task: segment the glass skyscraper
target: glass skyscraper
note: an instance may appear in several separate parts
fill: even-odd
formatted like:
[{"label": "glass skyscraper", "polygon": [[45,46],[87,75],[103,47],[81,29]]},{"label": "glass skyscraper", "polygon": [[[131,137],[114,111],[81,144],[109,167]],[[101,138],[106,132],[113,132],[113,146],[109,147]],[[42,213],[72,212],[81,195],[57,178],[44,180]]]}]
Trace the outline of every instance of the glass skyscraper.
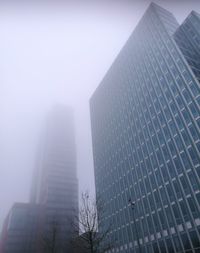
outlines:
[{"label": "glass skyscraper", "polygon": [[188,63],[192,69],[199,81],[200,79],[200,24],[200,15],[194,11],[191,12],[191,13],[177,30],[174,35],[174,37],[181,50],[185,57]]},{"label": "glass skyscraper", "polygon": [[[152,3],[147,10],[92,97],[90,103],[93,149],[95,176],[96,194],[102,198],[105,207],[104,224],[111,224],[111,230],[109,234],[109,240],[116,243],[110,252],[140,252],[145,253],[200,252],[200,96],[200,86],[199,82],[200,58],[199,54],[200,40],[200,16],[193,11],[180,27],[170,12]],[[129,203],[130,197],[134,204],[134,209],[132,210]]]}]

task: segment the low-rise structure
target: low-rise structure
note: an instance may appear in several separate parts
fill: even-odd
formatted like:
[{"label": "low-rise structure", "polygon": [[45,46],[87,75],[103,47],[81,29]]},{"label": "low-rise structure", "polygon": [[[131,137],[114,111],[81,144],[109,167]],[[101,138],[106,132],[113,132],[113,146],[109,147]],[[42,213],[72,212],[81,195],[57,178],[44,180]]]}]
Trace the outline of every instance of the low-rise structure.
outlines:
[{"label": "low-rise structure", "polygon": [[41,253],[42,251],[41,230],[43,222],[43,210],[42,206],[33,204],[23,203],[15,203],[11,209],[5,221],[3,228],[1,240],[0,245],[1,245],[0,252],[3,253]]}]

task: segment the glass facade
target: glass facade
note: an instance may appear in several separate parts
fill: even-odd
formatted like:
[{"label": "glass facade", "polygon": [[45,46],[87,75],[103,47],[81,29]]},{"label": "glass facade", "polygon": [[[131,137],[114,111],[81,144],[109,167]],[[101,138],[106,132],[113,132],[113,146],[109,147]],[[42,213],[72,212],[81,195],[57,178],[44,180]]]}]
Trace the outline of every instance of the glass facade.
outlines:
[{"label": "glass facade", "polygon": [[174,35],[174,37],[181,50],[185,57],[188,63],[192,69],[194,73],[200,82],[200,15],[194,11],[193,10],[183,23],[177,30]]},{"label": "glass facade", "polygon": [[[105,224],[111,224],[111,230],[108,237],[111,242],[116,242],[112,252],[121,252],[125,253],[132,252],[160,253],[169,252],[199,252],[200,240],[200,97],[198,76],[189,63],[176,38],[178,23],[171,13],[155,4],[151,4],[92,97],[90,103],[93,149],[95,176],[96,194],[103,199],[106,211],[104,217]],[[135,202],[133,211],[129,204],[130,198]],[[200,24],[196,22],[196,26],[200,29]]]}]

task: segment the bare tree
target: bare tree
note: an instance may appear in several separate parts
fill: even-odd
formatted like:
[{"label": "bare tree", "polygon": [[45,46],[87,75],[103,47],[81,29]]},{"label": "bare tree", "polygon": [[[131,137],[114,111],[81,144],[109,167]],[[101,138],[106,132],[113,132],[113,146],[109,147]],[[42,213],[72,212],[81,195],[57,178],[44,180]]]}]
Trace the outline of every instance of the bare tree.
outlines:
[{"label": "bare tree", "polygon": [[41,244],[42,248],[42,252],[47,253],[71,253],[71,247],[72,235],[74,235],[74,231],[71,227],[71,217],[65,216],[64,217],[59,214],[60,213],[56,213],[52,216],[48,217],[48,219],[44,225],[44,229]]},{"label": "bare tree", "polygon": [[85,253],[83,252],[92,253],[103,253],[111,249],[113,245],[109,241],[109,234],[111,230],[111,225],[109,224],[105,225],[105,222],[102,221],[105,215],[105,209],[102,201],[99,197],[95,200],[91,198],[88,192],[84,192],[86,193],[82,193],[81,204],[79,210],[79,216],[75,218],[72,224],[74,228],[78,231],[80,235],[76,238],[74,238],[72,242],[73,252],[78,252]]}]

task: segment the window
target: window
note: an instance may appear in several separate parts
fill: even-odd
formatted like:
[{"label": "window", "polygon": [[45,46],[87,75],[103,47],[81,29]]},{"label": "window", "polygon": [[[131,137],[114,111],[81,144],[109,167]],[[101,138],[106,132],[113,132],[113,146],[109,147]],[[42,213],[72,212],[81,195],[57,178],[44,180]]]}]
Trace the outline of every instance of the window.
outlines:
[{"label": "window", "polygon": [[185,84],[183,80],[179,77],[175,80],[177,80],[178,85],[182,90],[185,86]]},{"label": "window", "polygon": [[163,108],[166,104],[166,101],[164,97],[162,96],[160,96],[159,99],[161,105]]},{"label": "window", "polygon": [[167,188],[168,195],[171,201],[175,198],[174,197],[171,185],[169,184],[168,183]]},{"label": "window", "polygon": [[159,242],[160,249],[162,253],[166,253],[167,252],[166,249],[164,242],[165,241],[159,241],[158,244]]},{"label": "window", "polygon": [[164,187],[163,187],[160,189],[161,199],[164,205],[168,204],[167,203],[167,198],[166,193]]},{"label": "window", "polygon": [[173,114],[175,115],[178,111],[177,107],[174,102],[172,102],[170,103],[170,107],[171,109]]},{"label": "window", "polygon": [[164,113],[167,120],[168,122],[171,118],[171,117],[169,109],[166,107],[164,109]]},{"label": "window", "polygon": [[161,210],[158,212],[161,224],[165,224],[166,222],[165,216],[163,210]]},{"label": "window", "polygon": [[187,190],[188,188],[188,183],[185,178],[185,176],[181,176],[183,177],[180,177],[180,181],[182,186],[184,190]]},{"label": "window", "polygon": [[156,150],[158,151],[156,153],[159,164],[162,165],[163,164],[163,160],[162,153],[161,154],[160,150]]},{"label": "window", "polygon": [[176,127],[173,121],[170,121],[169,124],[170,129],[173,135],[174,135],[178,132],[177,131]]},{"label": "window", "polygon": [[189,218],[187,217],[189,214],[186,203],[183,201],[181,201],[179,202],[183,216]]},{"label": "window", "polygon": [[155,150],[158,146],[158,142],[156,136],[157,135],[153,135],[152,138],[152,140]]},{"label": "window", "polygon": [[159,185],[161,185],[162,181],[161,174],[160,175],[160,170],[157,170],[155,173],[158,184]]},{"label": "window", "polygon": [[193,173],[192,171],[188,173],[188,175],[191,185],[194,190],[194,191],[199,189],[199,185],[196,177],[194,173],[194,171]]},{"label": "window", "polygon": [[149,110],[152,118],[155,114],[155,112],[153,107],[150,103],[149,108]]},{"label": "window", "polygon": [[185,88],[182,93],[187,103],[189,103],[191,100],[191,98],[189,93]]},{"label": "window", "polygon": [[190,125],[189,128],[189,130],[195,142],[196,141],[199,139],[199,134],[198,134],[196,129],[195,129],[194,125]]},{"label": "window", "polygon": [[174,224],[173,219],[172,213],[170,208],[168,206],[166,209],[165,207],[165,212],[168,219],[168,221],[170,224]]},{"label": "window", "polygon": [[181,190],[179,182],[176,180],[174,180],[173,183],[175,191],[178,197],[178,199],[181,195]]},{"label": "window", "polygon": [[180,116],[177,114],[175,117],[178,127],[180,130],[184,128],[184,125]]},{"label": "window", "polygon": [[171,86],[170,85],[173,95],[179,94],[178,93],[178,89],[175,83],[172,83]]},{"label": "window", "polygon": [[188,250],[186,249],[191,249],[191,247],[190,242],[186,233],[182,234],[181,233],[182,244],[183,242],[184,248],[185,249]]},{"label": "window", "polygon": [[158,191],[156,190],[154,193],[155,203],[156,201],[157,207],[160,203],[160,199]]},{"label": "window", "polygon": [[181,71],[181,72],[185,69],[183,63],[179,60],[178,59],[177,64],[178,66]]},{"label": "window", "polygon": [[157,85],[156,88],[157,96],[161,96],[162,92],[160,86]]},{"label": "window", "polygon": [[197,165],[198,163],[198,156],[195,149],[192,147],[191,146],[188,150],[191,158],[194,165]]},{"label": "window", "polygon": [[165,161],[168,161],[170,158],[169,152],[166,146],[163,146],[162,149],[164,155]]},{"label": "window", "polygon": [[179,151],[183,150],[183,144],[181,139],[179,135],[176,135],[175,137],[175,141]]},{"label": "window", "polygon": [[186,169],[190,169],[191,167],[190,163],[189,158],[185,152],[183,152],[180,154],[184,165]]},{"label": "window", "polygon": [[[151,158],[151,162],[154,169],[157,167],[157,162],[155,157],[154,156],[153,154],[150,158]],[[149,162],[148,166],[152,165],[150,164]]]},{"label": "window", "polygon": [[160,121],[161,125],[164,125],[165,121],[163,116],[161,112],[158,114],[158,117]]},{"label": "window", "polygon": [[147,145],[150,155],[153,151],[153,148],[150,140],[149,138],[147,141]]},{"label": "window", "polygon": [[151,216],[148,216],[147,218],[148,226],[150,233],[153,233],[154,232],[154,228]]},{"label": "window", "polygon": [[182,114],[184,118],[186,123],[189,124],[191,121],[189,113],[184,109],[182,112]]},{"label": "window", "polygon": [[175,66],[172,66],[171,69],[174,76],[177,77],[178,76],[178,72]]},{"label": "window", "polygon": [[170,137],[170,133],[166,125],[165,127],[164,125],[163,129],[165,136],[166,139],[168,140]]},{"label": "window", "polygon": [[180,161],[179,157],[176,157],[174,160],[174,161],[176,168],[176,169],[179,175],[182,171],[183,171],[181,162]]},{"label": "window", "polygon": [[180,214],[177,204],[173,204],[175,205],[172,205],[173,212],[176,220],[180,220]]},{"label": "window", "polygon": [[156,183],[155,178],[153,172],[150,176],[150,180],[152,187],[152,189],[155,189],[156,187]]},{"label": "window", "polygon": [[200,193],[198,193],[197,195],[196,193],[196,198],[198,202],[198,203],[200,207]]},{"label": "window", "polygon": [[190,85],[190,88],[194,96],[195,97],[199,95],[200,93],[200,91],[198,89],[196,84],[192,82]]},{"label": "window", "polygon": [[144,185],[142,181],[141,180],[139,186],[140,184],[140,188],[142,195],[145,195],[145,189]]},{"label": "window", "polygon": [[159,128],[160,130],[159,123],[156,117],[154,118],[153,119],[153,123],[154,127],[158,132]]},{"label": "window", "polygon": [[157,99],[154,103],[156,112],[158,113],[160,110],[160,106],[158,101]]},{"label": "window", "polygon": [[161,145],[165,143],[165,140],[163,135],[161,131],[160,131],[156,134],[158,135],[158,139]]},{"label": "window", "polygon": [[[200,129],[200,118],[196,121],[198,126]],[[200,98],[200,97],[199,96],[199,98]]]},{"label": "window", "polygon": [[161,230],[159,229],[161,229],[159,225],[160,225],[159,222],[159,221],[158,217],[156,213],[152,214],[154,225],[156,229],[157,232]]},{"label": "window", "polygon": [[186,145],[187,146],[189,146],[191,143],[188,133],[185,131],[185,129],[181,131],[181,134]]},{"label": "window", "polygon": [[174,244],[175,244],[176,252],[181,252],[182,251],[182,247],[178,236],[173,236]]},{"label": "window", "polygon": [[176,170],[172,162],[170,160],[167,164],[168,169],[170,177],[173,178],[176,176]]},{"label": "window", "polygon": [[194,201],[192,198],[187,198],[188,203],[192,213],[198,212],[198,210]]},{"label": "window", "polygon": [[190,76],[189,72],[185,71],[181,74],[183,74],[184,78],[185,79],[188,84],[192,79],[191,74]]},{"label": "window", "polygon": [[199,152],[200,154],[200,140],[196,145]]},{"label": "window", "polygon": [[163,62],[161,64],[161,68],[164,73],[167,73],[168,71],[166,64]]},{"label": "window", "polygon": [[195,118],[199,116],[199,114],[197,110],[195,105],[193,104],[195,103],[191,103],[189,106],[191,112],[194,117]]},{"label": "window", "polygon": [[184,108],[184,104],[182,98],[178,95],[176,98],[176,100],[178,104],[180,110]]},{"label": "window", "polygon": [[154,132],[153,124],[150,122],[149,121],[148,128],[149,126],[149,130],[151,134],[152,135],[153,135],[155,131]]},{"label": "window", "polygon": [[190,234],[190,238],[192,242],[194,248],[196,248],[200,247],[200,242],[197,235],[196,231],[190,231],[189,234]]},{"label": "window", "polygon": [[166,98],[168,101],[169,102],[172,100],[171,95],[169,91],[170,90],[166,90],[165,92]]},{"label": "window", "polygon": [[174,145],[171,139],[168,143],[169,149],[171,153],[172,156],[175,156],[176,154],[176,150]]},{"label": "window", "polygon": [[167,168],[163,166],[161,171],[164,181],[167,182],[169,180],[168,175]]}]

